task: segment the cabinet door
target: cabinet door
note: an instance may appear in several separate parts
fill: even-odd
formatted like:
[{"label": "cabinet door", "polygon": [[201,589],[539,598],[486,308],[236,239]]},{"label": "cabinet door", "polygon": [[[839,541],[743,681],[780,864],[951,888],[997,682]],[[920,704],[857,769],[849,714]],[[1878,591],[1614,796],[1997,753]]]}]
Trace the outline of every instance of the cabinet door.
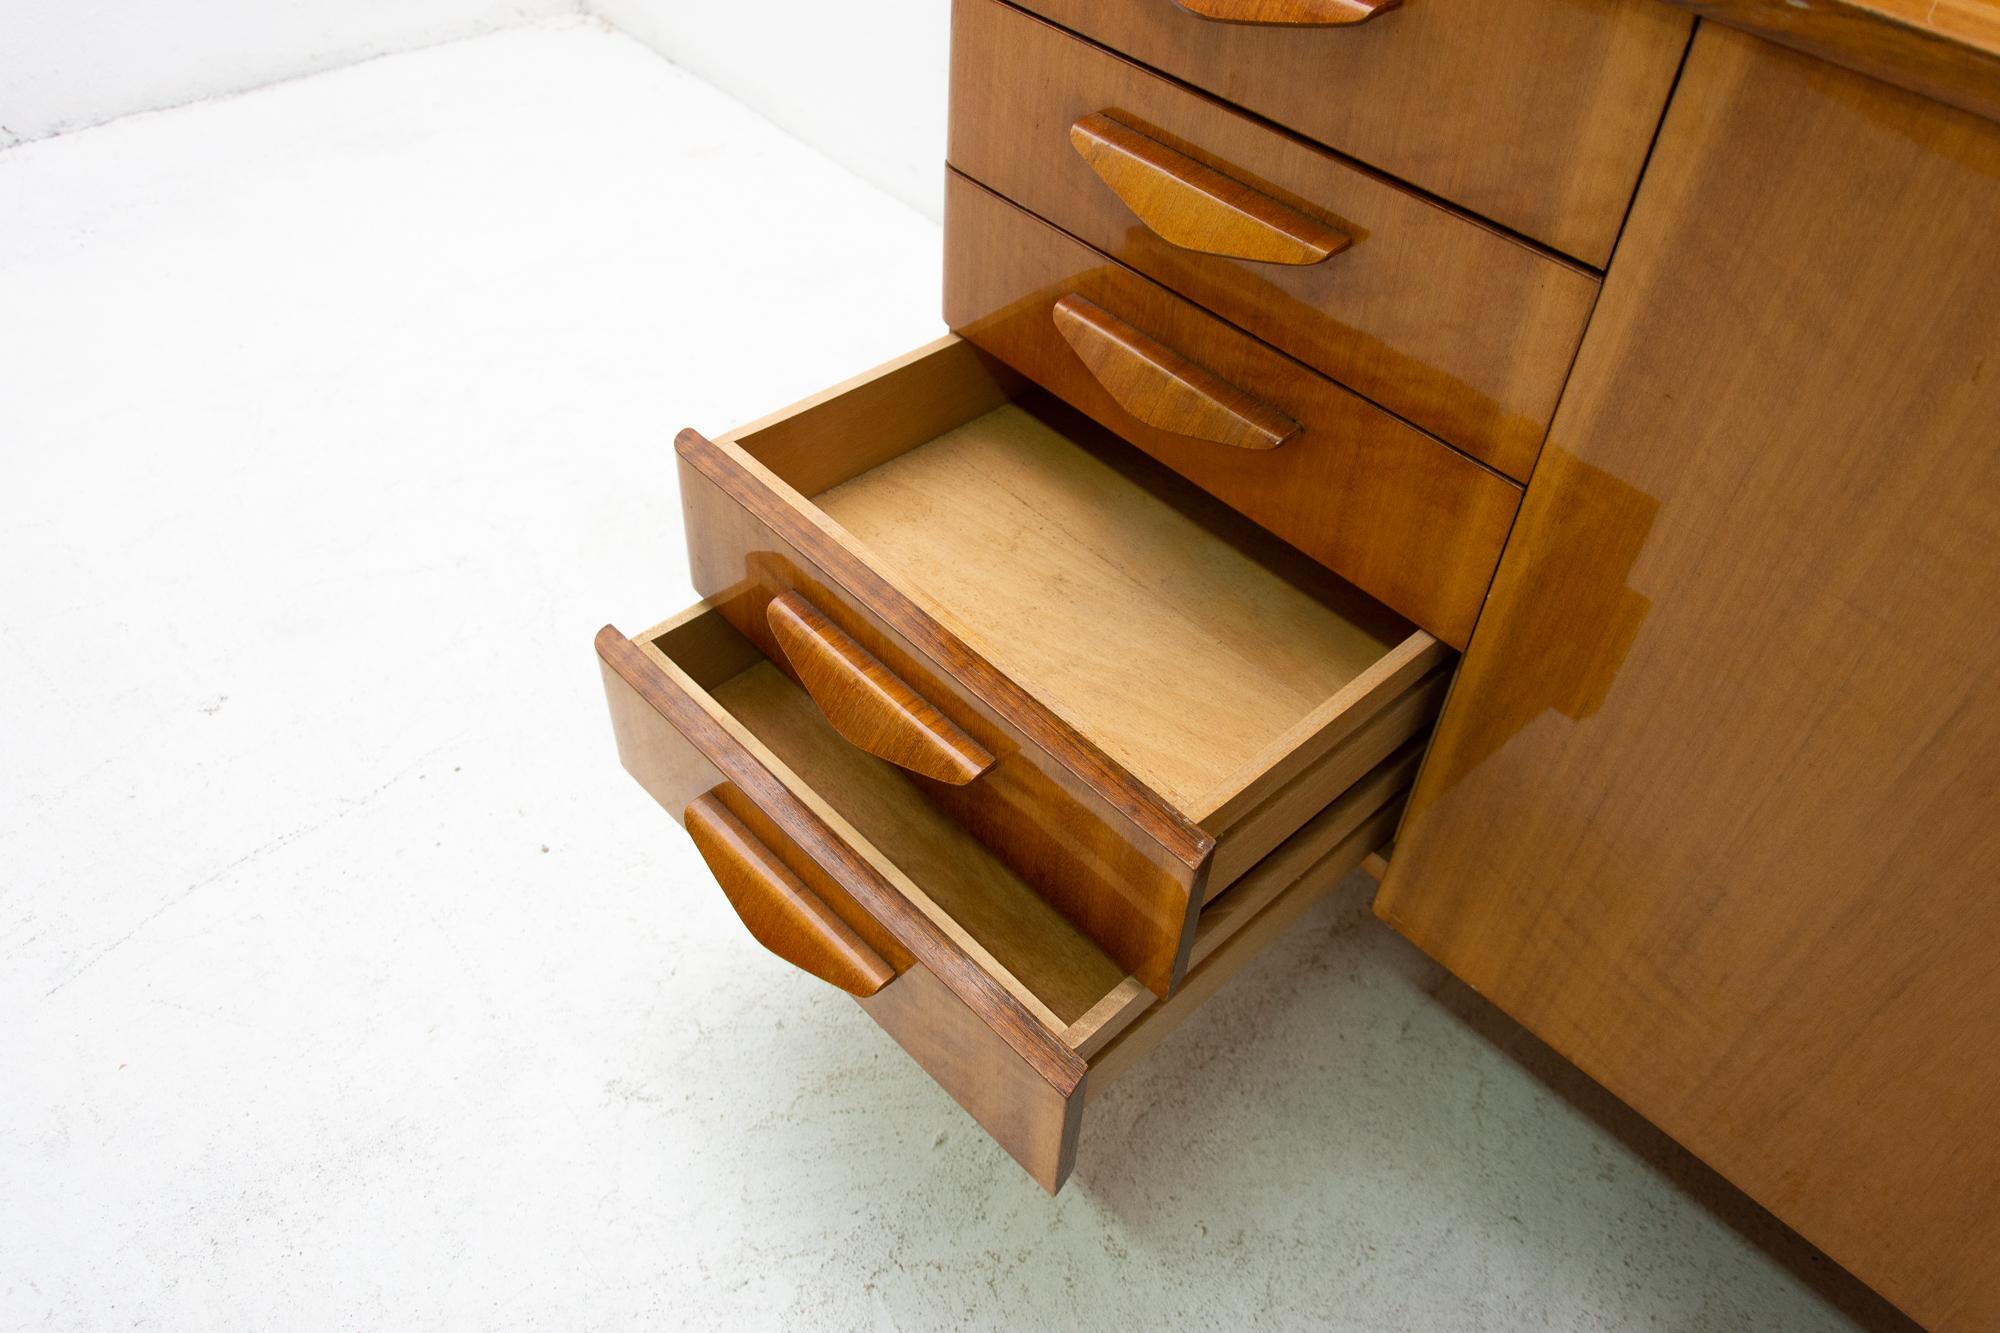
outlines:
[{"label": "cabinet door", "polygon": [[1377,910],[1404,933],[1916,1318],[1941,1328],[2000,1328],[2000,663],[2000,127],[1731,31],[1703,26],[1405,823]]}]

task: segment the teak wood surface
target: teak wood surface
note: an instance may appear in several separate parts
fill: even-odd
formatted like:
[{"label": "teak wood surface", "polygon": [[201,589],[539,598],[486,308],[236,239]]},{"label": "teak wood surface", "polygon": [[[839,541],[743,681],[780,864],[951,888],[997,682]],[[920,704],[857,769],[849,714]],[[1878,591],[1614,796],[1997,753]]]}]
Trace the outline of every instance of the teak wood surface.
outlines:
[{"label": "teak wood surface", "polygon": [[1175,0],[1182,7],[1195,14],[1220,22],[1278,26],[1346,26],[1364,22],[1398,5],[1402,0]]},{"label": "teak wood surface", "polygon": [[1353,240],[1346,233],[1212,168],[1110,115],[1093,111],[1073,121],[1068,135],[1073,148],[1104,184],[1152,232],[1176,247],[1226,258],[1287,265],[1314,265],[1347,248]]},{"label": "teak wood surface", "polygon": [[857,997],[872,995],[895,978],[895,970],[828,906],[824,900],[730,809],[731,798],[741,796],[725,783],[689,803],[681,819],[705,861],[750,934],[778,957]]},{"label": "teak wood surface", "polygon": [[[918,794],[904,771],[853,746],[837,734],[809,698],[705,603],[629,641],[607,627],[597,642],[621,758],[644,788],[671,811],[684,806],[684,821],[753,935],[780,957],[856,993],[864,1008],[1047,1189],[1058,1190],[1072,1168],[1088,1072],[1104,1064],[1098,1084],[1115,1077],[1191,1012],[1199,999],[1160,1001],[1069,927],[1015,876]],[[1249,960],[1288,922],[1390,835],[1423,742],[1414,738],[1359,778],[1202,913],[1191,951],[1202,997]],[[759,895],[775,884],[792,900],[774,917],[768,901],[742,905],[743,874],[755,873]]]},{"label": "teak wood surface", "polygon": [[2000,119],[2000,4],[1993,0],[1814,0],[1803,5],[1795,0],[1667,0],[1706,19],[1726,24],[1832,61],[1990,119]]},{"label": "teak wood surface", "polygon": [[[1692,23],[1689,14],[1654,0],[1414,0],[1358,25],[1321,28],[1251,26],[1210,21],[1166,0],[1022,0],[1023,7],[1410,184],[1599,268],[1607,262],[1682,57]],[[1012,78],[1036,79],[1035,62],[1013,61]]]},{"label": "teak wood surface", "polygon": [[922,893],[919,904],[965,952],[991,974],[1051,1031],[1064,1032],[1128,975],[960,826],[922,798],[901,772],[845,742],[792,680],[770,663],[762,660],[711,688],[712,697],[854,832]]},{"label": "teak wood surface", "polygon": [[789,666],[837,732],[859,748],[918,774],[958,786],[971,782],[993,766],[994,757],[819,611],[803,594],[793,591],[773,598],[766,607],[766,620]]},{"label": "teak wood surface", "polygon": [[1211,858],[1219,843],[1235,844],[1222,865],[1233,875],[1337,794],[1357,759],[1428,727],[1430,712],[1395,702],[1450,655],[1432,638],[1045,396],[1032,396],[1041,418],[1012,403],[1023,382],[968,344],[951,337],[714,443],[690,431],[681,437],[682,491],[695,585],[771,660],[789,665],[769,626],[768,603],[793,590],[996,760],[976,781],[961,785],[913,777],[921,791],[1131,973],[1165,995],[1185,968],[1199,905],[1221,888]]},{"label": "teak wood surface", "polygon": [[[1253,520],[1457,648],[1466,643],[1520,500],[1518,485],[955,173],[947,181],[946,323]],[[1053,319],[1056,304],[1079,296],[1301,424],[1301,432],[1276,450],[1248,451],[1203,442],[1149,425],[1122,406],[1064,340]]]},{"label": "teak wood surface", "polygon": [[1516,531],[1415,792],[1377,907],[1396,927],[1908,1313],[1939,1330],[2000,1328],[2000,892],[2000,234],[2000,126],[1730,30],[1703,26]]},{"label": "teak wood surface", "polygon": [[1214,840],[936,620],[878,572],[839,535],[822,530],[776,478],[689,431],[681,440],[681,485],[695,586],[775,663],[787,662],[770,631],[765,609],[771,599],[795,589],[953,721],[997,761],[977,782],[961,785],[923,781],[925,794],[1048,896],[1083,932],[1163,994],[1185,969],[1185,953]]},{"label": "teak wood surface", "polygon": [[[1294,785],[1290,774],[1269,771],[1295,751],[1294,732],[1326,738],[1401,690],[1401,681],[1377,674],[1378,664],[1408,660],[1417,673],[1442,656],[1433,641],[1323,572],[1284,548],[1196,493],[1193,510],[1176,505],[1145,482],[1179,482],[1111,440],[1094,452],[1022,405],[988,413],[817,497],[821,507],[876,558],[908,579],[923,605],[973,648],[1178,810],[1219,838],[1247,802]],[[1066,413],[1052,419],[1098,432]],[[1250,542],[1217,540],[1231,527]]]},{"label": "teak wood surface", "polygon": [[1168,348],[1082,297],[1070,294],[1054,302],[1052,317],[1059,334],[1109,396],[1130,415],[1152,427],[1189,438],[1228,447],[1261,450],[1276,448],[1298,435],[1301,424]]},{"label": "teak wood surface", "polygon": [[[959,0],[954,8],[949,161],[968,176],[1515,479],[1527,480],[1595,297],[1599,280],[1584,270],[993,0]],[[1198,190],[1150,197],[1137,209],[1075,149],[1077,127],[1112,119],[1227,184],[1246,209],[1260,198],[1349,242],[1315,264],[1247,262],[1200,251],[1227,242],[1243,248],[1245,224],[1223,222]]]},{"label": "teak wood surface", "polygon": [[795,849],[842,889],[849,923],[859,934],[884,933],[910,962],[896,978],[864,1001],[864,1007],[908,1049],[930,1051],[926,1069],[1035,1177],[1053,1191],[1073,1164],[1076,1108],[1087,1069],[1085,1062],[914,903],[915,891],[902,892],[890,881],[895,869],[859,847],[839,819],[673,663],[606,627],[596,640],[620,752],[626,767],[661,804],[677,814],[699,794],[684,785],[706,767],[732,783],[783,838],[764,837],[766,847]]}]

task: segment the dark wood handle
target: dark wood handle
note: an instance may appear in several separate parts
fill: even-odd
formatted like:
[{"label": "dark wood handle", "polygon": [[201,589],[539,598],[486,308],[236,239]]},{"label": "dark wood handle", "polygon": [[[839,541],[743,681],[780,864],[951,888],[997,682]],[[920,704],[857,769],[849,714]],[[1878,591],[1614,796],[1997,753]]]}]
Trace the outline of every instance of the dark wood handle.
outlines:
[{"label": "dark wood handle", "polygon": [[802,970],[858,997],[872,996],[896,977],[896,971],[792,871],[724,802],[727,783],[696,798],[684,810],[683,823],[728,900],[752,936],[769,951]]},{"label": "dark wood handle", "polygon": [[795,589],[771,599],[766,617],[780,649],[808,693],[837,732],[859,748],[911,772],[953,785],[967,785],[993,765],[995,757],[824,615]]},{"label": "dark wood handle", "polygon": [[1093,171],[1146,226],[1165,241],[1188,250],[1242,260],[1293,265],[1315,265],[1352,244],[1350,236],[1176,150],[1100,111],[1078,119],[1070,129],[1071,144]]},{"label": "dark wood handle", "polygon": [[1306,27],[1333,27],[1360,24],[1399,5],[1402,0],[1175,0],[1180,7],[1200,17],[1219,22],[1250,25]]},{"label": "dark wood handle", "polygon": [[1052,313],[1057,329],[1094,378],[1120,407],[1143,423],[1179,435],[1243,449],[1264,450],[1278,447],[1300,431],[1300,423],[1163,345],[1084,298],[1071,293],[1056,302]]}]

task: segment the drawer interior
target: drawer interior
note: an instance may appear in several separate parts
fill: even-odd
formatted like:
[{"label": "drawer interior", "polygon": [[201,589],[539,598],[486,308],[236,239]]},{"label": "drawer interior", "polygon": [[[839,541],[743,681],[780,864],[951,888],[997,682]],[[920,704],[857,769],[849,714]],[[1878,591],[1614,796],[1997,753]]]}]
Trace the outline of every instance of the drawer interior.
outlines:
[{"label": "drawer interior", "polygon": [[794,776],[835,814],[908,881],[897,887],[1054,1032],[1062,1033],[1126,981],[1127,974],[967,832],[921,797],[900,769],[853,746],[836,732],[806,692],[712,609],[702,608],[648,632],[645,644],[680,668]]},{"label": "drawer interior", "polygon": [[1274,775],[1344,707],[1357,680],[1422,633],[1398,615],[1049,395],[1032,390],[1008,399],[968,393],[960,413],[934,408],[920,424],[881,420],[860,431],[846,417],[819,423],[812,407],[733,436],[733,441],[860,542],[931,615],[1197,824],[1202,823]]},{"label": "drawer interior", "polygon": [[732,719],[763,752],[757,756],[789,788],[831,813],[836,830],[974,963],[1022,1003],[1053,1037],[1091,1063],[1098,1090],[1154,1043],[1314,899],[1389,837],[1422,749],[1421,739],[1409,740],[1200,912],[1187,995],[1164,1003],[1077,930],[986,848],[925,800],[899,769],[852,746],[835,732],[805,692],[712,608],[704,604],[646,632],[636,641],[643,652],[666,663],[706,695],[708,706]]}]

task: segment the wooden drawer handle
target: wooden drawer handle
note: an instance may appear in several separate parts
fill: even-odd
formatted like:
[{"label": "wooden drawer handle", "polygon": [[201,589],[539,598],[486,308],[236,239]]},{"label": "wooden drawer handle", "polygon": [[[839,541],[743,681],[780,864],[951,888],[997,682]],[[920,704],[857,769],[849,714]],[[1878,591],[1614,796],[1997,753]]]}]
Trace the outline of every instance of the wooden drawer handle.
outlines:
[{"label": "wooden drawer handle", "polygon": [[1171,433],[1238,448],[1264,450],[1279,447],[1301,430],[1300,423],[1168,348],[1084,298],[1071,293],[1056,301],[1052,315],[1058,330],[1094,378],[1118,405],[1143,423]]},{"label": "wooden drawer handle", "polygon": [[805,688],[836,731],[858,748],[914,773],[956,786],[970,783],[994,764],[993,756],[794,589],[771,599],[766,616],[778,645]]},{"label": "wooden drawer handle", "polygon": [[804,971],[858,997],[873,995],[897,976],[893,968],[840,918],[722,802],[723,785],[696,798],[684,810],[683,822],[702,857],[751,935],[772,953]]},{"label": "wooden drawer handle", "polygon": [[1352,244],[1350,236],[1192,158],[1099,111],[1080,118],[1070,128],[1070,143],[1092,170],[1147,227],[1165,241],[1188,250],[1242,260],[1292,265],[1315,265]]},{"label": "wooden drawer handle", "polygon": [[1362,23],[1399,5],[1402,0],[1175,0],[1180,7],[1200,17],[1219,22],[1252,25],[1308,27],[1349,26]]}]

